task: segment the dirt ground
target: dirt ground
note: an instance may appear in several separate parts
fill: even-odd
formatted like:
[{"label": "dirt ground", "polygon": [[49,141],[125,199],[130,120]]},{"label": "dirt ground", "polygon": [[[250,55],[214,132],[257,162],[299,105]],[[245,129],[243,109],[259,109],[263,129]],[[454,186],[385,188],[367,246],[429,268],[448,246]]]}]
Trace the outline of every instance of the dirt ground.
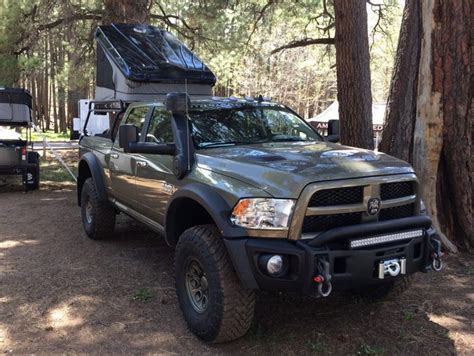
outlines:
[{"label": "dirt ground", "polygon": [[83,232],[73,189],[67,186],[62,189],[44,188],[40,191],[27,193],[4,188],[0,195],[0,352],[20,354],[31,353],[158,354],[244,354],[307,354],[311,353],[375,355],[389,354],[474,355],[474,256],[465,254],[447,258],[445,270],[441,273],[417,274],[415,286],[398,300],[384,303],[362,304],[346,296],[336,296],[323,300],[284,294],[259,293],[254,324],[247,336],[237,341],[221,345],[205,345],[188,331],[180,312],[173,285],[172,268],[173,251],[161,239],[144,227],[124,216],[119,216],[115,240],[97,242],[87,239]]}]

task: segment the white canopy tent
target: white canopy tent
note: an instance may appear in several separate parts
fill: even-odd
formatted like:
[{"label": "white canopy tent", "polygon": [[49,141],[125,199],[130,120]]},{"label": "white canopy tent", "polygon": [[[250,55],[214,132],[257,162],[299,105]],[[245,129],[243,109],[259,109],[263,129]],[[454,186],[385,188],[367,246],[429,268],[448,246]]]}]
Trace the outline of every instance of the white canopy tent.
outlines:
[{"label": "white canopy tent", "polygon": [[[330,120],[339,120],[339,104],[337,100],[322,112],[316,116],[312,118],[307,119],[307,122],[311,123],[316,129],[321,130],[327,130],[327,122]],[[386,105],[385,103],[373,103],[372,108],[372,116],[374,131],[382,131],[384,122],[384,116]]]},{"label": "white canopy tent", "polygon": [[[328,122],[330,120],[339,120],[339,104],[337,100],[322,112],[316,116],[312,118],[305,120],[312,125],[320,134],[325,135],[327,134]],[[384,124],[384,117],[386,105],[385,103],[372,103],[372,117],[374,136],[374,142],[376,148],[380,141],[383,128]]]}]

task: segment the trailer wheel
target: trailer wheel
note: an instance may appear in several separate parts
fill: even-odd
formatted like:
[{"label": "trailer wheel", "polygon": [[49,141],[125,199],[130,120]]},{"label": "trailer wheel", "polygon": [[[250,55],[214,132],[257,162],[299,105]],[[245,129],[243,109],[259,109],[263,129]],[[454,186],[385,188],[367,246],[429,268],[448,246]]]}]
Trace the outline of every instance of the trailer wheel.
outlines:
[{"label": "trailer wheel", "polygon": [[241,284],[235,272],[218,229],[212,225],[203,225],[190,228],[182,234],[176,248],[174,265],[176,289],[180,307],[190,330],[204,341],[216,343],[234,340],[242,336],[249,330],[254,314],[255,296],[254,291],[244,288]]},{"label": "trailer wheel", "polygon": [[116,214],[115,210],[108,202],[104,202],[100,200],[95,184],[92,178],[88,178],[84,183],[81,198],[81,212],[84,230],[89,238],[97,240],[103,239],[111,236],[114,230]]}]

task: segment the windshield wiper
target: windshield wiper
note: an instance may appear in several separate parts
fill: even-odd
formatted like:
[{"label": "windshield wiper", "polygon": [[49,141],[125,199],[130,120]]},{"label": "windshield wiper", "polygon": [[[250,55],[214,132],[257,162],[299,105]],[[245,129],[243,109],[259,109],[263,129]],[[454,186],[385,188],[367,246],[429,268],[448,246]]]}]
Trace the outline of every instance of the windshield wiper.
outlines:
[{"label": "windshield wiper", "polygon": [[214,142],[210,142],[202,143],[197,146],[200,148],[206,148],[215,147],[226,146],[243,145],[247,145],[265,142],[266,140],[259,140],[255,141],[228,141]]},{"label": "windshield wiper", "polygon": [[282,142],[287,141],[291,142],[304,141],[308,141],[298,136],[281,135],[277,135],[272,138],[273,143],[274,142]]}]

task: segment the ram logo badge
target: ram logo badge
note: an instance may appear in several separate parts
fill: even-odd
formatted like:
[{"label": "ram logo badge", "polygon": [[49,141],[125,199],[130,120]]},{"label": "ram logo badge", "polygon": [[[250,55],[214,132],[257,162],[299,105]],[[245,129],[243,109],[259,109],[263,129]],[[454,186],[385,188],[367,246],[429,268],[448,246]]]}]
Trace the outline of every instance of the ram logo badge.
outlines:
[{"label": "ram logo badge", "polygon": [[370,215],[375,215],[379,213],[381,205],[381,202],[379,198],[370,198],[368,202],[367,213]]}]

